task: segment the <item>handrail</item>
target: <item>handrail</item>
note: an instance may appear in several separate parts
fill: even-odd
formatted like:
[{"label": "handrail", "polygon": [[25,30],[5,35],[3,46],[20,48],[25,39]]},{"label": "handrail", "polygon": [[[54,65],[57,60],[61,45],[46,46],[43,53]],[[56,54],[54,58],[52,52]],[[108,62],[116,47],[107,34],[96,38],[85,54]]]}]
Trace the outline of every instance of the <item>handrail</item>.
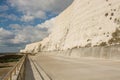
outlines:
[{"label": "handrail", "polygon": [[[21,77],[24,77],[24,74],[23,75],[25,67],[26,57],[28,55],[24,55],[17,63],[6,75],[1,79],[4,80],[13,80],[15,75],[16,77],[16,79],[14,79],[15,80],[25,80]],[[21,76],[21,74],[23,68],[23,73],[22,74],[23,76]],[[22,79],[19,79],[20,78]]]}]

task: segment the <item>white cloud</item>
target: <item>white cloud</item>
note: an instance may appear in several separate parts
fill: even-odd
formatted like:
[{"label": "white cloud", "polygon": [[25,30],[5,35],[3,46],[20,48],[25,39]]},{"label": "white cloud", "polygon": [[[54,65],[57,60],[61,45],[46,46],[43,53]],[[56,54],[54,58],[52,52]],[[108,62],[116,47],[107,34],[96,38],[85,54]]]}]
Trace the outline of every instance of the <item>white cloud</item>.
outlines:
[{"label": "white cloud", "polygon": [[14,21],[18,20],[18,17],[17,16],[13,14],[6,15],[6,18],[9,19],[14,20]]},{"label": "white cloud", "polygon": [[52,20],[48,20],[41,24],[38,24],[36,27],[44,29],[47,29],[49,34],[50,33],[51,33],[54,26],[54,22],[55,18],[50,19]]},{"label": "white cloud", "polygon": [[4,5],[5,6],[0,6],[0,11],[4,11],[8,10],[8,6]]},{"label": "white cloud", "polygon": [[7,30],[3,28],[0,28],[0,48],[1,46],[0,52],[2,52],[5,50],[1,48],[5,47],[3,48],[10,48],[8,47],[12,48],[10,50],[6,49],[9,51],[17,51],[21,49],[19,48],[24,48],[22,47],[26,45],[26,44],[34,42],[39,41],[48,36],[51,31],[52,30],[55,18],[52,19],[45,22],[46,23],[39,24],[36,26],[28,26],[16,24],[11,24],[8,26],[12,29],[11,30]]},{"label": "white cloud", "polygon": [[18,10],[23,12],[24,14],[23,18],[22,16],[22,21],[29,21],[34,19],[35,18],[40,18],[41,19],[46,18],[46,14],[47,12],[51,12],[53,14],[58,14],[63,10],[69,5],[71,4],[73,0],[9,0],[9,1],[13,7],[17,7]]},{"label": "white cloud", "polygon": [[5,17],[3,18],[9,19],[15,21],[19,19],[16,15],[12,14],[8,14],[4,13],[2,14],[1,12],[0,17]]},{"label": "white cloud", "polygon": [[23,21],[27,22],[33,20],[35,18],[33,16],[25,15],[23,17],[22,15],[21,21]]},{"label": "white cloud", "polygon": [[[39,24],[35,26],[27,26],[16,24],[11,24],[8,26],[12,28],[11,32],[6,30],[4,30],[4,33],[8,33],[5,35],[9,35],[10,33],[14,34],[14,38],[10,39],[10,41],[9,42],[13,44],[14,44],[29,43],[39,41],[48,36],[49,33],[51,33],[54,25],[54,22],[55,18],[52,19],[47,21],[41,24]],[[4,37],[4,34],[3,35]]]},{"label": "white cloud", "polygon": [[0,34],[1,32],[0,37],[1,42],[0,43],[2,43],[6,45],[9,44],[18,44],[16,45],[20,44],[24,44],[34,42],[39,41],[48,36],[48,35],[52,30],[55,18],[52,19],[45,22],[46,23],[39,24],[36,26],[28,26],[16,24],[10,24],[9,27],[13,30],[5,30],[4,28],[0,28]]},{"label": "white cloud", "polygon": [[18,24],[10,24],[9,27],[16,30],[21,30],[23,28]]},{"label": "white cloud", "polygon": [[6,46],[6,44],[10,45],[8,44],[12,42],[10,41],[14,38],[14,34],[11,32],[2,28],[0,28],[0,46]]},{"label": "white cloud", "polygon": [[9,31],[2,28],[0,28],[0,40],[9,39],[13,36],[13,33]]},{"label": "white cloud", "polygon": [[[1,44],[5,46],[13,46],[13,45],[17,47],[20,47],[26,44],[27,43],[29,43],[39,41],[47,36],[51,32],[54,25],[53,26],[54,20],[55,19],[52,19],[45,22],[46,23],[39,24],[36,26],[27,26],[16,24],[11,24],[8,26],[12,28],[12,30],[5,30],[4,28],[0,28],[0,46],[1,48]],[[70,4],[71,4],[72,0],[8,0],[11,4],[12,6],[17,8],[17,10],[22,11],[23,15],[24,14],[21,18],[21,22],[22,21],[28,22],[34,20],[35,18],[44,19],[48,17],[46,16],[50,15],[46,12],[49,12],[53,14],[54,16],[54,14],[58,14],[63,10]],[[0,14],[0,17],[4,17],[8,19],[15,20],[19,19],[18,17],[13,14],[8,15],[6,14]],[[7,11],[7,8],[6,9]]]},{"label": "white cloud", "polygon": [[12,26],[14,26],[15,27],[11,27],[15,29],[11,31],[3,29],[4,28],[0,28],[0,52],[13,52],[18,51],[24,48],[26,44],[34,42],[39,41],[44,38],[48,35],[47,31],[41,30],[41,29],[36,27],[34,28],[33,26],[29,26],[25,27],[23,25],[20,29],[19,25],[16,24]]},{"label": "white cloud", "polygon": [[46,31],[41,30],[40,28],[30,26],[26,26],[28,27],[25,27],[21,30],[15,30],[15,33],[17,33],[14,39],[13,40],[14,43],[28,43],[38,41],[47,36],[48,35]]}]

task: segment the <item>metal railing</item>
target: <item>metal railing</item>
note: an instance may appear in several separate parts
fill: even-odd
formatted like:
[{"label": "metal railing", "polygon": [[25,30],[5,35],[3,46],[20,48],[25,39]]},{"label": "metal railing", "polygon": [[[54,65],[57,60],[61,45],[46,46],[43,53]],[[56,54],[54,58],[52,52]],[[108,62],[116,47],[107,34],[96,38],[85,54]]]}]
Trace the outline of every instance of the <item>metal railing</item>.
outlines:
[{"label": "metal railing", "polygon": [[25,69],[26,59],[27,55],[24,55],[17,63],[6,75],[1,79],[4,80],[24,80],[25,78]]}]

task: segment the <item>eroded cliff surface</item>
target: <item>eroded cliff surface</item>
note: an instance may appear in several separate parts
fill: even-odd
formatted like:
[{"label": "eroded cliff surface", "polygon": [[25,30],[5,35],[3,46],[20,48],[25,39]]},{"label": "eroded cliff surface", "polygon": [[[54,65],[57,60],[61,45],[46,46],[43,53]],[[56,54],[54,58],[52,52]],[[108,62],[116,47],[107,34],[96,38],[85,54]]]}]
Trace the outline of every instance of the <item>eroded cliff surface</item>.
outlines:
[{"label": "eroded cliff surface", "polygon": [[61,50],[65,50],[75,48],[84,47],[103,46],[108,46],[118,44],[120,43],[120,0],[74,0],[72,4],[65,10],[59,15],[56,17],[52,23],[53,25],[53,29],[51,34],[46,38],[39,42],[27,45],[24,51],[23,49],[22,52],[35,52],[44,51]]}]

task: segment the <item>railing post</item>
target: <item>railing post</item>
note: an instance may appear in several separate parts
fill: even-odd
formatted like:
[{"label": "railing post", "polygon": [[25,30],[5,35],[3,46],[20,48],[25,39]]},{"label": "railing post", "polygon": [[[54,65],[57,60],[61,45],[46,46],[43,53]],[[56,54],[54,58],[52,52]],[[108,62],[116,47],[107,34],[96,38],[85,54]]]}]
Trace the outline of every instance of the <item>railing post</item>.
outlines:
[{"label": "railing post", "polygon": [[12,74],[10,74],[10,80],[12,80]]},{"label": "railing post", "polygon": [[14,75],[16,75],[17,70],[16,72],[16,66],[15,69]]}]

